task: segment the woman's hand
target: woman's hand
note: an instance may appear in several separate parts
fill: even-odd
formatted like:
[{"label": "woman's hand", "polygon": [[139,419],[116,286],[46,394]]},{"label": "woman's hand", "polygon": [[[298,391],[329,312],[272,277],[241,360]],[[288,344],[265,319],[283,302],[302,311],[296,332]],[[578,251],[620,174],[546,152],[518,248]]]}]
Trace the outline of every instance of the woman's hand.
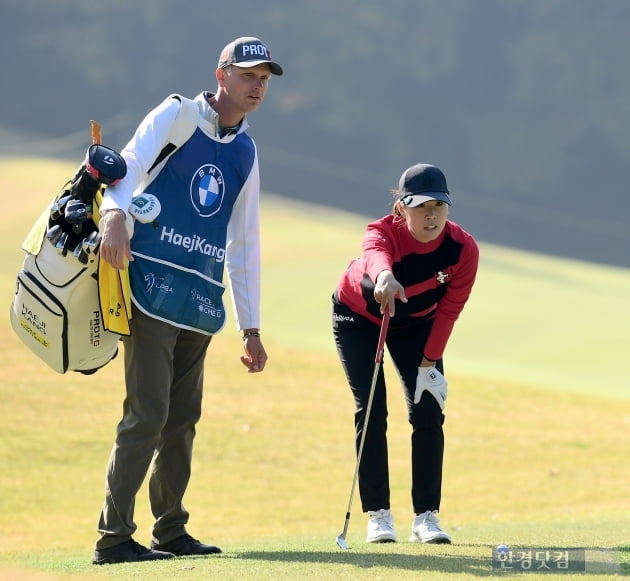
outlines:
[{"label": "woman's hand", "polygon": [[407,304],[407,299],[404,291],[404,287],[396,280],[392,272],[388,270],[384,270],[379,273],[375,282],[374,295],[375,299],[380,305],[380,311],[383,315],[387,307],[391,316],[395,316],[395,299],[397,298]]}]

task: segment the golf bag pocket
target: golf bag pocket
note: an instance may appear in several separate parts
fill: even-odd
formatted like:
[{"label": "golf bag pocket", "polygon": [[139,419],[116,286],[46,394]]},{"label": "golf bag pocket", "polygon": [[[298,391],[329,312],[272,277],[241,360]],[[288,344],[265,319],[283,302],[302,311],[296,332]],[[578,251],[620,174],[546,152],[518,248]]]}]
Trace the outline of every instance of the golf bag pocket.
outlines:
[{"label": "golf bag pocket", "polygon": [[46,239],[38,255],[27,254],[17,278],[15,293],[10,310],[11,325],[15,333],[30,350],[56,372],[77,371],[86,374],[93,373],[116,356],[120,336],[105,330],[99,301],[97,274],[98,261],[95,256],[85,265],[70,256],[62,257]]}]

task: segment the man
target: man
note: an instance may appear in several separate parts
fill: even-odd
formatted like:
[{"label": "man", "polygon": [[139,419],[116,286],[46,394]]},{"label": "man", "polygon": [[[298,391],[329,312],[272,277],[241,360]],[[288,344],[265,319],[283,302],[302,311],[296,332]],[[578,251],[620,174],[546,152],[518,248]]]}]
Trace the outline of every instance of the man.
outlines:
[{"label": "man", "polygon": [[[244,353],[240,359],[250,373],[262,372],[268,359],[259,333],[260,259],[259,228],[259,170],[255,143],[247,134],[247,114],[258,109],[264,99],[271,75],[282,75],[283,69],[273,61],[267,47],[257,38],[241,36],[222,50],[215,74],[218,86],[216,93],[204,92],[194,98],[200,112],[193,135],[147,178],[147,174],[167,142],[184,99],[170,97],[148,114],[122,153],[129,167],[125,179],[107,190],[101,208],[101,257],[117,270],[129,265],[133,309],[129,336],[123,338],[126,391],[123,412],[106,472],[106,495],[99,522],[94,564],[155,560],[187,555],[209,555],[222,552],[218,547],[199,542],[186,531],[189,514],[181,503],[190,477],[193,439],[201,411],[204,358],[212,336],[222,329],[226,319],[222,301],[224,265],[227,272],[239,330],[243,332]],[[154,518],[150,549],[131,538],[137,527],[133,519],[135,497],[150,467],[149,496]],[[136,224],[133,237],[129,240],[127,209],[134,191],[156,195],[162,207],[158,223]]]}]

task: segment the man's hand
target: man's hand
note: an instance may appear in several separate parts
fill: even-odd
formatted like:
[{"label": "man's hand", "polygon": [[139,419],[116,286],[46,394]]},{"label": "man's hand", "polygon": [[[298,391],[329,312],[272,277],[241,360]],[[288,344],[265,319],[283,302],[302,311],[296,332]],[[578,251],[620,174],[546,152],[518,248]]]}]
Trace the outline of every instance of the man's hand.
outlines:
[{"label": "man's hand", "polygon": [[130,249],[130,240],[126,225],[126,214],[121,210],[108,210],[101,218],[99,225],[99,229],[101,233],[102,239],[100,247],[100,256],[113,267],[120,270],[126,267],[128,261],[133,260]]},{"label": "man's hand", "polygon": [[419,367],[414,398],[414,404],[419,404],[423,391],[427,390],[436,400],[442,410],[445,408],[445,401],[447,397],[447,382],[444,376],[434,367]]},{"label": "man's hand", "polygon": [[243,345],[245,354],[240,357],[241,361],[247,368],[249,373],[255,373],[263,371],[268,358],[260,337],[252,334],[246,335],[243,340]]}]

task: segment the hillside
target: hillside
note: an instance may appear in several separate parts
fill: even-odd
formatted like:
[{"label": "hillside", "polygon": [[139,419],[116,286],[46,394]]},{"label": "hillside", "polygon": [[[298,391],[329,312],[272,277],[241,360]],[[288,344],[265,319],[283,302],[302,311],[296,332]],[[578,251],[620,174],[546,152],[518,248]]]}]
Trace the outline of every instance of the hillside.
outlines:
[{"label": "hillside", "polygon": [[[629,377],[625,359],[630,271],[527,253],[484,244],[478,284],[447,351],[449,397],[445,425],[447,444],[441,521],[454,537],[453,545],[422,545],[406,542],[412,515],[409,499],[409,426],[394,370],[387,359],[392,506],[401,540],[397,544],[365,545],[365,519],[355,498],[348,536],[351,551],[339,551],[334,542],[343,522],[354,465],[352,400],[330,338],[330,293],[342,268],[357,252],[366,217],[264,194],[262,202],[264,271],[263,332],[270,359],[264,374],[247,374],[238,359],[243,343],[231,324],[212,342],[206,362],[203,415],[196,434],[192,481],[185,498],[191,514],[190,533],[221,546],[225,553],[212,559],[181,559],[160,563],[94,567],[90,562],[103,493],[103,474],[121,411],[123,362],[120,356],[93,376],[55,374],[33,356],[12,333],[6,315],[0,322],[4,339],[0,357],[0,506],[0,580],[57,581],[75,579],[224,579],[413,580],[454,579],[469,581],[492,575],[491,553],[498,543],[549,550],[560,547],[585,548],[587,573],[578,577],[610,581],[630,572],[630,523],[627,504],[628,465]],[[44,159],[0,160],[0,192],[11,192],[12,200],[0,217],[5,243],[0,246],[0,300],[8,310],[22,256],[20,241],[57,190],[75,170],[75,165]],[[139,494],[136,513],[138,541],[148,542],[151,521],[146,482]],[[535,579],[578,578],[545,573]]]},{"label": "hillside", "polygon": [[390,0],[360,0],[304,2],[233,0],[219,10],[204,0],[188,0],[183,4],[161,0],[86,0],[76,3],[59,0],[4,0],[0,22],[0,51],[5,54],[0,111],[0,155],[52,156],[70,160],[80,159],[87,144],[80,134],[92,117],[104,123],[107,144],[121,149],[144,114],[174,90],[189,96],[215,89],[214,69],[219,50],[234,37],[252,34],[265,39],[286,75],[273,79],[263,109],[251,116],[252,133],[259,145],[264,188],[290,199],[312,202],[377,217],[388,209],[388,193],[406,167],[419,161],[437,164],[447,174],[458,220],[484,242],[584,261],[630,267],[627,180],[630,152],[627,96],[630,92],[630,68],[626,65],[630,20],[627,0],[509,0]]},{"label": "hillside", "polygon": [[[445,357],[449,371],[481,378],[522,382],[547,388],[607,394],[622,397],[630,397],[630,371],[625,364],[625,352],[630,342],[630,331],[626,323],[630,318],[630,270],[556,258],[485,244],[481,246],[481,264],[477,282],[470,300],[457,325]],[[262,200],[263,240],[263,325],[266,334],[283,347],[318,351],[332,354],[334,349],[330,332],[330,297],[342,269],[359,252],[361,235],[368,218],[322,206],[290,201],[271,194],[264,194]],[[0,160],[0,192],[10,192],[15,201],[0,217],[4,237],[14,242],[0,247],[0,260],[3,265],[2,295],[7,306],[22,256],[19,244],[34,220],[77,167],[48,160]],[[38,181],[24,180],[29,175],[46,176]]]}]

